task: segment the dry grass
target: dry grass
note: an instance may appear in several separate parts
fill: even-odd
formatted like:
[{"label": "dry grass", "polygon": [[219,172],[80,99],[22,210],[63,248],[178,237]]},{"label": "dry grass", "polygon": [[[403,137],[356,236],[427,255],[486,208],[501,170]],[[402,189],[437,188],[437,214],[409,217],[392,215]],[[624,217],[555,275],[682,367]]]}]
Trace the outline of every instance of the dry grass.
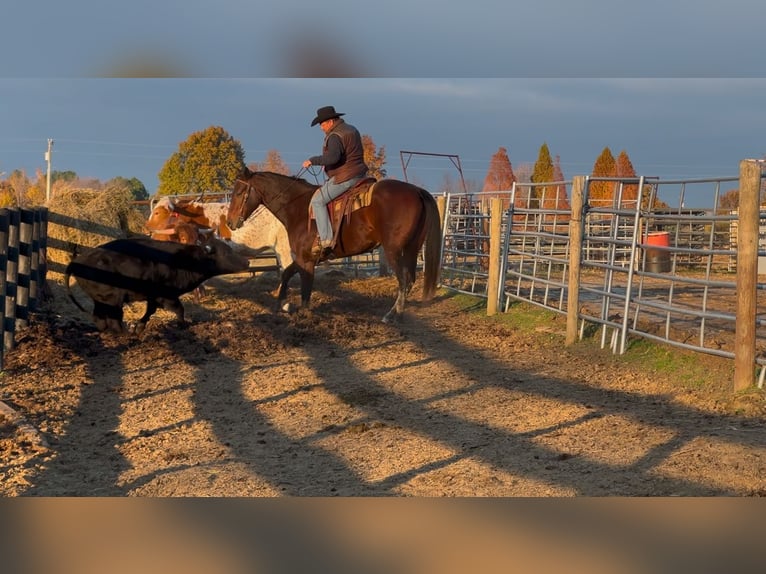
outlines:
[{"label": "dry grass", "polygon": [[133,205],[133,198],[129,188],[113,187],[102,190],[76,188],[60,190],[51,200],[49,205],[50,219],[48,226],[49,245],[48,254],[49,262],[66,264],[80,247],[91,247],[112,239],[144,232],[145,215]]}]

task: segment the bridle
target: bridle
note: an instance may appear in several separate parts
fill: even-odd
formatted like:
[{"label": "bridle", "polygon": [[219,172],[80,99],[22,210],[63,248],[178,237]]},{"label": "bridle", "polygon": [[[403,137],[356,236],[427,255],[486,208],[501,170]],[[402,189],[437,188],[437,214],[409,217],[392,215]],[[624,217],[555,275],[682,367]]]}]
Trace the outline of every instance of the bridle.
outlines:
[{"label": "bridle", "polygon": [[[251,192],[254,190],[253,184],[248,180],[237,178],[234,183],[238,182],[247,186],[243,200],[241,204],[240,213],[238,214],[238,219],[236,223],[238,228],[243,223],[245,219],[242,215],[244,211],[245,206],[249,200]],[[293,180],[289,185],[285,187],[283,191],[290,189],[293,185],[299,181],[300,175],[307,171],[306,168],[302,168],[296,176],[292,176]],[[293,198],[293,202],[299,198]]]},{"label": "bridle", "polygon": [[236,227],[240,227],[244,220],[243,213],[246,205],[249,199],[251,193],[253,189],[253,185],[248,181],[243,180],[238,178],[235,182],[241,183],[247,186],[244,198],[239,209],[239,213],[237,215]]}]

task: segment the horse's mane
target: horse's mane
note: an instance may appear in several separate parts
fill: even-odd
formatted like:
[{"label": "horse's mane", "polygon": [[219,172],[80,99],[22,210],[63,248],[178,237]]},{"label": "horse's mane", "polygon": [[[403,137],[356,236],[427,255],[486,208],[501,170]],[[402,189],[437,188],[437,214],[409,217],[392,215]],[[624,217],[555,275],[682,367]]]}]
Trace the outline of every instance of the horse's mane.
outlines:
[{"label": "horse's mane", "polygon": [[[313,192],[320,184],[313,184],[295,175],[287,175],[271,171],[252,171],[246,167],[241,175],[241,179],[247,180],[253,177],[262,177],[271,182],[279,186],[280,191],[294,195],[302,195],[306,193]],[[293,190],[299,190],[298,194]]]}]

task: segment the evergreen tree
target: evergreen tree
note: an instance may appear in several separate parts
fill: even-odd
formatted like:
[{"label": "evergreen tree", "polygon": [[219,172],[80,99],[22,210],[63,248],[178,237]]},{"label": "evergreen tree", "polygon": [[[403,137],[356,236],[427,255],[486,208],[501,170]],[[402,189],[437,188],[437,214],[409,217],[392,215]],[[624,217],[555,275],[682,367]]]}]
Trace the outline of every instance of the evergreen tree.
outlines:
[{"label": "evergreen tree", "polygon": [[[615,177],[628,179],[636,177],[636,173],[627,153],[624,149],[619,153],[615,163]],[[634,206],[638,196],[638,185],[632,184],[624,184],[622,195],[623,205],[629,207]]]},{"label": "evergreen tree", "polygon": [[[562,183],[553,188],[553,193],[546,195],[545,201],[543,207],[547,209],[569,209],[569,204],[567,196],[566,184]],[[564,182],[565,180],[560,164],[560,157],[556,155],[553,162],[553,170],[552,181],[557,182]]]},{"label": "evergreen tree", "polygon": [[206,192],[221,193],[229,191],[237,174],[245,164],[243,147],[220,126],[210,126],[204,130],[192,133],[185,141],[179,144],[179,150],[169,157],[158,174],[159,186],[157,191],[158,195],[169,195],[191,193],[197,194]]},{"label": "evergreen tree", "polygon": [[488,170],[484,180],[482,190],[483,192],[500,191],[510,191],[516,179],[512,166],[505,147],[499,147],[497,152],[491,157]]},{"label": "evergreen tree", "polygon": [[[547,143],[543,143],[540,148],[537,160],[535,162],[531,178],[531,182],[537,184],[554,181],[554,171],[553,164]],[[536,206],[542,198],[544,204],[548,202],[548,195],[555,196],[555,190],[546,186],[536,186],[532,190],[532,197],[530,197],[530,206]]]},{"label": "evergreen tree", "polygon": [[[598,181],[590,182],[588,194],[588,201],[592,205],[601,207],[611,205],[613,196],[614,186],[614,182]],[[595,178],[602,177],[615,177],[616,169],[616,162],[609,147],[605,147],[594,163],[593,170],[591,175]]]}]

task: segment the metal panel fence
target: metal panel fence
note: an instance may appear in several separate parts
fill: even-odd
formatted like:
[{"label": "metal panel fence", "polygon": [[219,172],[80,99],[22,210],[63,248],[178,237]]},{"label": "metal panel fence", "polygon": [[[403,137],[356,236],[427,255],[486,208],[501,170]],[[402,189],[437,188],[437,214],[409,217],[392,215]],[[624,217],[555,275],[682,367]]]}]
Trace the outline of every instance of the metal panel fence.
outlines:
[{"label": "metal panel fence", "polygon": [[[588,325],[600,330],[601,344],[616,353],[624,353],[631,335],[728,358],[736,357],[738,214],[720,205],[725,192],[739,187],[739,177],[675,180],[642,177],[620,178],[582,178],[582,243],[578,249],[577,298],[570,298],[571,222],[574,211],[568,200],[574,181],[514,185],[510,190],[488,194],[450,194],[446,198],[442,285],[448,289],[485,297],[496,291],[499,295],[498,308],[508,310],[513,301],[523,301],[563,314],[577,313],[580,338]],[[757,329],[755,365],[760,368],[759,387],[766,376],[766,317],[761,308],[766,302],[766,283],[757,282],[759,310],[752,319]],[[489,222],[493,215],[487,210],[489,196],[502,197],[501,262],[489,261]],[[759,255],[760,271],[766,274],[766,212],[762,212]],[[493,291],[487,283],[490,265],[500,265],[500,285]],[[571,302],[576,301],[577,309],[569,310]]]}]

